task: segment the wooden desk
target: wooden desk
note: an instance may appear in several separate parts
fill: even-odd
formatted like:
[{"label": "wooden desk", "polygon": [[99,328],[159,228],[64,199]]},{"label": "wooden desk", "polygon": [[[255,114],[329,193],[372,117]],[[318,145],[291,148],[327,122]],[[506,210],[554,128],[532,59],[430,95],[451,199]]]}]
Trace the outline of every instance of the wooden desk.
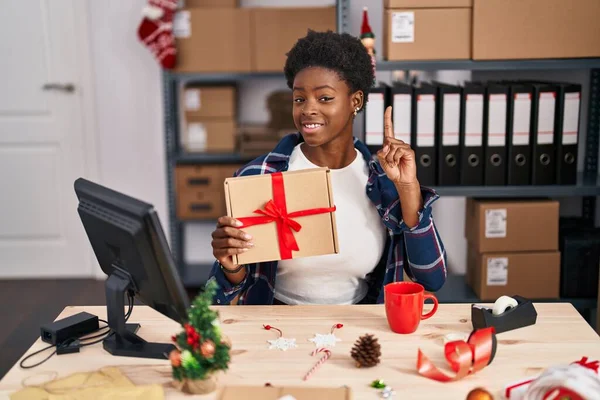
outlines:
[{"label": "wooden desk", "polygon": [[[409,335],[398,335],[391,332],[388,327],[383,306],[275,306],[271,307],[233,306],[217,307],[220,311],[223,330],[233,341],[232,360],[228,373],[220,377],[220,383],[263,385],[268,382],[274,385],[336,386],[348,385],[352,387],[355,400],[379,398],[376,390],[369,387],[372,380],[382,378],[398,392],[396,398],[425,399],[464,399],[470,390],[479,386],[487,387],[499,399],[504,384],[541,372],[545,367],[577,360],[582,356],[600,360],[600,338],[570,304],[536,304],[539,319],[536,325],[500,334],[497,354],[492,364],[476,374],[457,382],[442,384],[416,374],[417,351],[419,347],[438,365],[447,369],[443,354],[442,337],[449,332],[471,332],[470,304],[441,304],[436,315],[422,323],[416,333]],[[31,370],[21,370],[17,363],[0,382],[0,394],[6,395],[21,388],[21,383],[25,378],[47,371],[57,371],[61,377],[79,371],[92,370],[116,364],[135,384],[164,383],[166,398],[186,397],[170,387],[170,368],[168,361],[115,357],[108,354],[98,345],[83,348],[78,354],[54,356],[44,364]],[[169,341],[172,334],[179,332],[179,325],[147,307],[136,306],[129,321],[141,323],[140,336],[150,341]],[[382,362],[375,368],[357,369],[349,355],[351,347],[357,338],[364,333],[373,333],[378,337],[382,347]],[[343,323],[344,327],[335,333],[341,340],[332,350],[332,357],[306,382],[302,381],[303,376],[319,358],[309,356],[315,345],[307,340],[317,333],[328,333],[334,323]],[[263,330],[262,324],[269,324],[282,329],[285,337],[297,338],[298,348],[286,351],[268,350],[267,340],[276,338],[278,332]],[[67,307],[57,318],[63,318],[84,310],[105,319],[105,307]],[[27,354],[46,345],[38,339]],[[213,399],[217,396],[213,394],[198,398]]]}]

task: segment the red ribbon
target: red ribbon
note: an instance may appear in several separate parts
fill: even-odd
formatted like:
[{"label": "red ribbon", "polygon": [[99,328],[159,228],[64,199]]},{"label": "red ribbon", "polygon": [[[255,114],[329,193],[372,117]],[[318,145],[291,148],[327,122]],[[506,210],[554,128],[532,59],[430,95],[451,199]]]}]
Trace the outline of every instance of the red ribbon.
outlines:
[{"label": "red ribbon", "polygon": [[420,374],[428,378],[441,382],[447,382],[459,380],[484,368],[488,365],[492,355],[492,349],[493,341],[492,336],[495,332],[495,327],[490,327],[475,331],[470,338],[468,343],[462,340],[454,341],[446,343],[444,350],[446,359],[453,370],[456,374],[452,376],[444,372],[435,366],[419,349],[418,352],[417,369]]},{"label": "red ribbon", "polygon": [[276,222],[277,225],[280,256],[282,260],[288,259],[292,259],[292,251],[298,251],[299,247],[292,231],[299,232],[302,228],[301,224],[291,218],[307,216],[332,212],[336,210],[335,206],[327,208],[317,208],[298,211],[290,213],[287,212],[286,200],[284,184],[284,180],[281,172],[271,173],[273,199],[268,201],[263,209],[258,209],[253,212],[257,214],[261,216],[254,216],[237,218],[242,224],[241,228],[251,226]]}]

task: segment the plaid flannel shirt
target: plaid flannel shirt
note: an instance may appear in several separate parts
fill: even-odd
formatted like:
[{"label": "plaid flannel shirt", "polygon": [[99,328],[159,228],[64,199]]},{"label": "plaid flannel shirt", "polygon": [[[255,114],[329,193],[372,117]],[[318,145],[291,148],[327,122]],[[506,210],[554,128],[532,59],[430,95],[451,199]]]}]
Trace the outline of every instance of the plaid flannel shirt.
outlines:
[{"label": "plaid flannel shirt", "polygon": [[[432,203],[439,197],[432,189],[421,187],[423,199],[423,209],[419,211],[419,224],[411,229],[402,220],[399,197],[394,184],[389,179],[376,158],[370,152],[364,143],[355,138],[353,143],[365,160],[369,170],[368,182],[365,189],[368,196],[377,210],[388,233],[383,257],[377,267],[367,276],[369,291],[367,302],[382,304],[384,295],[383,286],[394,281],[402,281],[404,271],[412,281],[420,283],[428,291],[435,292],[443,286],[447,277],[446,256],[444,246],[434,223],[432,215]],[[212,302],[221,305],[227,305],[237,296],[239,305],[269,305],[273,303],[278,261],[246,264],[246,278],[236,286],[230,283],[221,269],[219,263],[215,261],[208,280],[216,280],[219,288]],[[257,158],[238,170],[233,176],[259,175],[287,171],[292,150],[303,140],[299,133],[288,135],[281,140],[272,152]]]}]

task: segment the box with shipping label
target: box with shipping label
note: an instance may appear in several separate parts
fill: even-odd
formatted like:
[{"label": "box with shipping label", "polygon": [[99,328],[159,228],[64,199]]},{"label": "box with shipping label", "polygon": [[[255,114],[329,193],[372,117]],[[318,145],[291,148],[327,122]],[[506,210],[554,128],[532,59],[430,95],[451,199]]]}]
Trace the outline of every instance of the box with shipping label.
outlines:
[{"label": "box with shipping label", "polygon": [[329,168],[313,168],[308,170],[280,172],[262,175],[237,177],[226,179],[224,185],[227,210],[227,215],[241,221],[244,225],[241,229],[253,237],[254,246],[246,252],[233,257],[235,264],[244,264],[330,254],[337,254],[339,250],[335,214],[335,208],[331,184],[330,172]]},{"label": "box with shipping label", "polygon": [[560,252],[556,251],[528,252],[503,252],[481,253],[469,247],[467,263],[467,282],[481,301],[494,301],[499,297],[503,295],[511,296],[518,295],[531,299],[554,299],[559,297],[560,292]]},{"label": "box with shipping label", "polygon": [[463,8],[467,7],[468,8],[473,6],[473,0],[384,0],[384,8]]},{"label": "box with shipping label", "polygon": [[173,23],[173,32],[175,37],[177,54],[176,72],[249,72],[251,67],[250,16],[250,10],[241,8],[188,8],[176,12]]},{"label": "box with shipping label", "polygon": [[236,400],[240,399],[253,400],[282,400],[286,399],[305,400],[353,400],[351,388],[347,387],[339,387],[335,388],[325,387],[288,387],[258,386],[241,386],[228,386],[224,387],[219,396],[218,400]]},{"label": "box with shipping label", "polygon": [[239,6],[239,0],[183,0],[182,6],[186,8],[235,8]]},{"label": "box with shipping label", "polygon": [[219,118],[236,118],[236,88],[233,86],[188,86],[182,90],[182,104],[186,119],[210,117]]},{"label": "box with shipping label", "polygon": [[547,200],[514,200],[468,199],[466,209],[465,234],[470,246],[482,253],[500,251],[547,251],[558,250],[559,234],[559,201]]},{"label": "box with shipping label", "polygon": [[186,152],[215,152],[230,153],[235,151],[236,141],[236,123],[233,119],[223,118],[199,118],[193,117],[186,121],[182,139],[182,145]]},{"label": "box with shipping label", "polygon": [[258,7],[251,10],[252,54],[252,70],[258,72],[282,72],[286,59],[286,55],[298,40],[307,34],[308,29],[320,32],[324,32],[328,30],[336,31],[335,7],[269,8],[262,8]]},{"label": "box with shipping label", "polygon": [[555,0],[474,0],[473,13],[473,60],[523,59],[564,58],[596,57],[600,56],[600,25],[597,20],[600,15],[600,0],[579,0],[575,1]]},{"label": "box with shipping label", "polygon": [[213,219],[226,215],[225,200],[222,188],[225,179],[231,177],[240,166],[233,164],[226,164],[222,165],[180,165],[175,168],[176,208],[178,218],[183,219]]},{"label": "box with shipping label", "polygon": [[470,1],[460,0],[430,0],[423,2],[403,0],[391,0],[387,2],[390,6],[385,8],[383,26],[383,59],[391,61],[414,60],[455,60],[471,58],[471,47],[472,9]]}]

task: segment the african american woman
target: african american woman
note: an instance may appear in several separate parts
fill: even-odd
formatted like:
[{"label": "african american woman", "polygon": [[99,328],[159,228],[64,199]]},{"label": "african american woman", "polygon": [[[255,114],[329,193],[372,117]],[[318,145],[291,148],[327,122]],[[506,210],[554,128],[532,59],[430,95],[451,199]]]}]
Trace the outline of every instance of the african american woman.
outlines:
[{"label": "african american woman", "polygon": [[212,247],[215,260],[210,279],[216,280],[220,288],[214,299],[217,304],[263,305],[280,304],[368,304],[383,303],[383,287],[388,283],[404,280],[404,274],[433,293],[442,287],[447,277],[446,256],[443,243],[433,221],[432,203],[439,197],[434,191],[419,184],[414,153],[408,144],[394,138],[390,106],[385,111],[384,144],[374,157],[365,145],[352,134],[354,117],[365,108],[374,76],[370,57],[360,40],[348,34],[308,31],[307,36],[298,40],[288,54],[284,70],[288,86],[293,92],[293,119],[298,132],[285,136],[271,152],[258,158],[239,169],[234,176],[245,176],[322,167],[329,167],[335,200],[339,253],[335,254],[235,266],[231,256],[252,249],[254,239],[239,228],[239,222],[226,216],[219,217],[216,230],[212,234]]}]

